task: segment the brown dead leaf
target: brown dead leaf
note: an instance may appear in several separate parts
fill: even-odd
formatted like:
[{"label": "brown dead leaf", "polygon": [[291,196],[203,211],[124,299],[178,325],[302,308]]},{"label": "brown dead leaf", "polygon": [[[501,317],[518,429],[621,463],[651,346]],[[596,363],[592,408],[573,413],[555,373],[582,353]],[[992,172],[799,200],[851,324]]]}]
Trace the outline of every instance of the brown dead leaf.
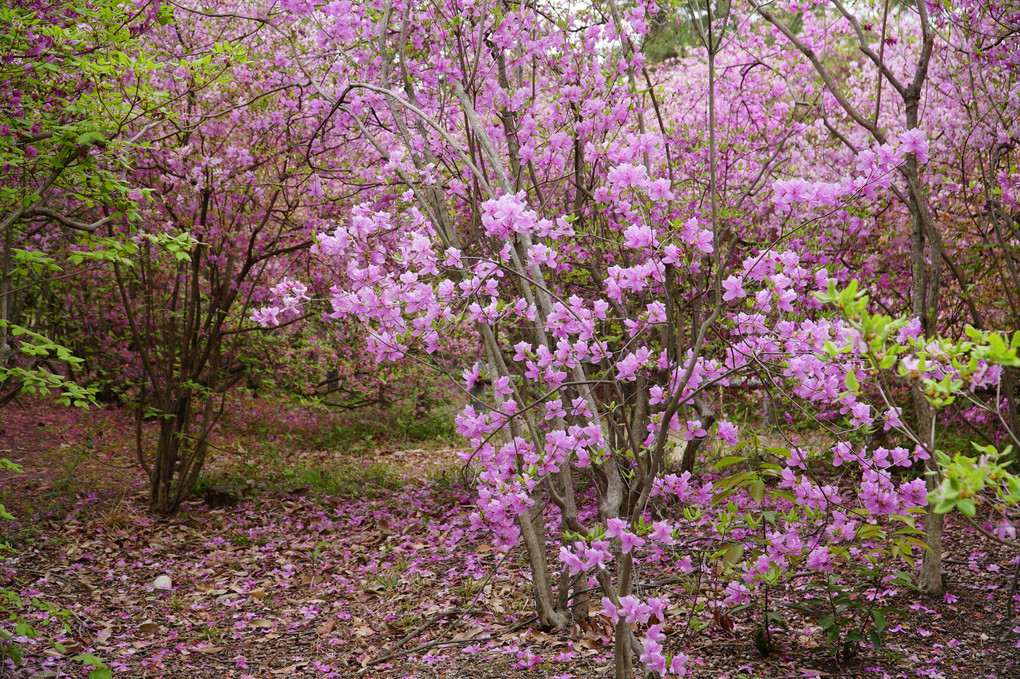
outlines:
[{"label": "brown dead leaf", "polygon": [[603,648],[603,644],[601,640],[596,638],[586,636],[578,641],[574,642],[573,645],[575,652],[585,656],[589,656],[596,655]]},{"label": "brown dead leaf", "polygon": [[330,634],[333,630],[335,626],[335,621],[331,619],[326,621],[320,625],[316,629],[317,633],[321,635],[326,635]]},{"label": "brown dead leaf", "polygon": [[542,643],[548,643],[553,641],[556,639],[554,637],[539,630],[533,629],[529,629],[527,635],[531,637],[535,642]]},{"label": "brown dead leaf", "polygon": [[455,635],[453,639],[455,641],[462,641],[476,639],[484,633],[484,628],[477,626],[473,626]]},{"label": "brown dead leaf", "polygon": [[817,648],[821,645],[821,641],[814,635],[798,635],[797,638],[799,645],[804,648]]},{"label": "brown dead leaf", "polygon": [[307,666],[307,663],[303,662],[271,671],[273,675],[284,676],[294,675],[298,670]]},{"label": "brown dead leaf", "polygon": [[150,620],[147,620],[139,625],[138,628],[139,631],[147,634],[156,633],[159,629],[159,625],[155,623]]}]

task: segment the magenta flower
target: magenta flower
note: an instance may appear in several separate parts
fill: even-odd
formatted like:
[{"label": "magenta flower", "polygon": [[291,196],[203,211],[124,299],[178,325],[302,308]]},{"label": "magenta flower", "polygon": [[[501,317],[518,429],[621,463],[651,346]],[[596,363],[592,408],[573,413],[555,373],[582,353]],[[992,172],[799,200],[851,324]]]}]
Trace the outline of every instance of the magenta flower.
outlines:
[{"label": "magenta flower", "polygon": [[705,430],[700,420],[695,420],[693,421],[686,421],[686,427],[685,440],[691,440],[707,436],[707,430]]},{"label": "magenta flower", "polygon": [[657,179],[649,183],[647,189],[649,198],[656,201],[663,201],[672,200],[674,196],[670,188],[670,182],[666,179]]},{"label": "magenta flower", "polygon": [[593,541],[590,548],[585,550],[585,564],[587,568],[594,568],[603,569],[607,567],[607,563],[613,559],[609,549],[610,545],[609,541]]},{"label": "magenta flower", "polygon": [[618,537],[626,530],[627,522],[618,518],[610,518],[607,522],[605,533],[605,536],[610,539]]},{"label": "magenta flower", "polygon": [[923,131],[917,128],[915,128],[902,133],[899,138],[901,153],[914,153],[917,159],[918,164],[923,164],[927,162],[928,158],[929,143],[927,137]]},{"label": "magenta flower", "polygon": [[647,186],[648,180],[646,168],[642,165],[637,166],[630,164],[623,164],[609,170],[607,177],[610,184],[615,188],[621,189],[632,186],[637,187]]},{"label": "magenta flower", "polygon": [[625,247],[632,249],[641,249],[658,246],[658,241],[656,232],[650,227],[646,225],[631,225],[624,232],[623,242]]},{"label": "magenta flower", "polygon": [[576,575],[585,570],[583,562],[581,560],[575,553],[565,546],[561,546],[559,554],[560,561],[568,568],[571,575]]},{"label": "magenta flower", "polygon": [[892,464],[903,467],[910,467],[912,463],[909,450],[900,446],[897,446],[889,451],[892,458]]},{"label": "magenta flower", "polygon": [[650,612],[647,605],[643,604],[638,598],[632,595],[628,595],[620,598],[620,603],[619,610],[622,618],[629,622],[641,624],[647,623]]},{"label": "magenta flower", "polygon": [[662,645],[650,639],[644,642],[643,649],[640,659],[648,668],[660,674],[665,673],[666,665],[666,660],[662,653]]},{"label": "magenta flower", "polygon": [[871,409],[869,405],[865,403],[856,403],[851,407],[852,417],[850,424],[855,427],[869,427],[874,421],[871,415]]},{"label": "magenta flower", "polygon": [[653,523],[653,529],[649,536],[651,539],[664,545],[670,546],[676,543],[672,536],[672,529],[668,523],[664,521]]},{"label": "magenta flower", "polygon": [[735,276],[730,276],[722,282],[722,287],[725,291],[723,297],[723,301],[732,301],[737,299],[746,297],[746,293],[742,286],[742,279]]},{"label": "magenta flower", "polygon": [[720,439],[721,439],[730,445],[736,445],[738,441],[739,430],[738,427],[727,420],[723,420],[719,422],[717,431]]},{"label": "magenta flower", "polygon": [[723,601],[726,606],[734,606],[751,602],[748,596],[750,591],[745,585],[735,581],[731,581],[725,589],[727,595]]},{"label": "magenta flower", "polygon": [[707,254],[712,254],[714,251],[714,238],[713,234],[710,230],[704,229],[699,231],[695,244],[698,250]]},{"label": "magenta flower", "polygon": [[850,462],[855,460],[852,450],[852,444],[848,442],[842,441],[836,444],[833,449],[833,466],[839,467],[845,462]]},{"label": "magenta flower", "polygon": [[627,531],[623,531],[620,535],[622,553],[626,554],[635,548],[639,548],[645,544],[645,540],[638,536]]},{"label": "magenta flower", "polygon": [[645,347],[640,347],[634,353],[630,353],[617,364],[617,379],[621,381],[633,381],[637,379],[637,371],[641,368],[651,355],[649,350]]},{"label": "magenta flower", "polygon": [[[665,621],[665,608],[669,601],[662,597],[652,597],[647,601],[647,605],[649,612],[649,619],[654,619],[661,621]],[[662,633],[660,625],[654,625],[648,629],[648,636],[655,641],[661,642],[665,637]]]},{"label": "magenta flower", "polygon": [[620,609],[613,604],[608,597],[604,597],[601,599],[602,609],[601,613],[610,619],[615,626],[618,623],[620,618]]},{"label": "magenta flower", "polygon": [[904,510],[910,509],[916,507],[922,507],[928,504],[927,498],[928,493],[924,479],[919,478],[912,481],[901,484],[899,488],[900,499]]},{"label": "magenta flower", "polygon": [[809,569],[816,570],[827,570],[832,558],[831,554],[827,548],[823,546],[819,546],[810,552],[807,559],[806,564]]},{"label": "magenta flower", "polygon": [[883,417],[884,422],[883,431],[888,431],[894,427],[903,427],[903,424],[901,420],[902,408],[898,407],[892,407],[884,412]]},{"label": "magenta flower", "polygon": [[687,665],[690,659],[686,654],[680,653],[675,655],[670,663],[668,670],[672,674],[681,676],[687,673]]}]

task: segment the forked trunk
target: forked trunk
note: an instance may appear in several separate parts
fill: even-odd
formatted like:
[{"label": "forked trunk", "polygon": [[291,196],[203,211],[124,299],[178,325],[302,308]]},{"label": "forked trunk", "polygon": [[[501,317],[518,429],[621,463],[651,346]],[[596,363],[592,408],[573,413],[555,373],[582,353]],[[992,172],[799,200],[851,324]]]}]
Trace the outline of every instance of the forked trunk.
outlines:
[{"label": "forked trunk", "polygon": [[[189,396],[175,398],[173,406],[160,421],[160,429],[154,458],[150,471],[150,511],[159,514],[170,514],[176,511],[195,483],[204,457],[205,436],[200,437],[196,443],[190,445],[186,436],[192,415],[192,404]],[[195,445],[189,454],[182,446]]]},{"label": "forked trunk", "polygon": [[177,460],[178,444],[175,423],[173,418],[164,418],[160,420],[159,436],[150,476],[150,510],[158,514],[171,514],[175,509],[173,505],[173,479]]},{"label": "forked trunk", "polygon": [[545,527],[540,502],[527,513],[519,517],[521,532],[527,550],[532,576],[532,587],[540,629],[551,630],[566,627],[570,622],[570,613],[558,607],[549,573],[548,558],[545,546]]}]

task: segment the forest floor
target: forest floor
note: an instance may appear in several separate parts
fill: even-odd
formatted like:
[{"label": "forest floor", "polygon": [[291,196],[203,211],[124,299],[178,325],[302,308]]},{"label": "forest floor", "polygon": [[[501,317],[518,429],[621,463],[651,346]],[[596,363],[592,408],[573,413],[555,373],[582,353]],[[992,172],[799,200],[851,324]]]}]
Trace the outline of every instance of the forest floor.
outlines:
[{"label": "forest floor", "polygon": [[[17,519],[0,525],[0,542],[10,545],[0,556],[0,588],[20,592],[20,602],[0,601],[0,628],[13,632],[6,618],[16,610],[38,630],[36,638],[20,640],[26,651],[21,669],[0,665],[0,676],[71,677],[89,673],[74,656],[89,652],[104,661],[116,678],[242,679],[250,677],[582,678],[613,675],[608,623],[595,606],[568,630],[545,633],[534,628],[522,551],[501,554],[468,523],[473,501],[447,428],[438,420],[420,423],[397,419],[314,418],[254,399],[227,418],[198,496],[173,517],[155,517],[147,512],[145,477],[134,460],[132,416],[122,409],[77,412],[41,404],[11,405],[0,414],[0,454],[24,466],[22,475],[0,471],[0,500]],[[677,592],[691,583],[670,583],[661,590],[677,601],[667,632],[667,650],[689,654],[692,676],[709,678],[766,677],[921,677],[1020,678],[1020,619],[1006,620],[1008,591],[1014,572],[1012,556],[959,525],[948,525],[946,544],[947,598],[930,601],[909,590],[890,595],[886,603],[902,610],[891,617],[885,647],[867,647],[841,666],[833,662],[820,626],[791,614],[771,654],[761,656],[750,639],[758,623],[749,612],[729,616],[690,612]],[[209,507],[204,498],[218,498],[218,485],[235,483],[246,496],[235,504]],[[169,577],[169,589],[154,588],[159,576]]]}]

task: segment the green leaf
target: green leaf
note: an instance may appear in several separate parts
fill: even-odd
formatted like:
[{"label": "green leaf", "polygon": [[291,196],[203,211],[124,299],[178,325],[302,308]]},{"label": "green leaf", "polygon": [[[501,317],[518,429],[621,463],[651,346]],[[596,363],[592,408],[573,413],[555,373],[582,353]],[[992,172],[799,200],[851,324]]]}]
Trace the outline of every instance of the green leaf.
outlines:
[{"label": "green leaf", "polygon": [[105,663],[101,659],[94,655],[89,653],[84,653],[73,657],[72,660],[78,661],[87,666],[95,668],[101,668],[105,667]]},{"label": "green leaf", "polygon": [[738,543],[730,546],[724,553],[722,558],[723,564],[727,567],[733,567],[744,554],[744,546]]},{"label": "green leaf", "polygon": [[1020,500],[1020,479],[1014,476],[1010,476],[1006,479],[1009,495],[1016,500]]},{"label": "green leaf", "polygon": [[0,469],[11,471],[14,473],[23,473],[23,467],[20,465],[9,460],[5,458],[0,458]]},{"label": "green leaf", "polygon": [[863,540],[870,539],[882,533],[882,527],[874,524],[868,524],[863,526],[859,529],[857,534],[859,538]]},{"label": "green leaf", "polygon": [[759,504],[763,501],[764,497],[765,485],[763,481],[759,479],[752,483],[750,489],[750,496]]},{"label": "green leaf", "polygon": [[102,132],[93,131],[81,134],[78,136],[75,143],[80,145],[92,142],[106,140],[106,135]]},{"label": "green leaf", "polygon": [[728,456],[721,459],[713,465],[713,469],[716,470],[742,462],[746,461],[749,458],[738,456]]},{"label": "green leaf", "polygon": [[785,499],[794,504],[797,500],[796,495],[790,491],[774,489],[769,489],[768,494],[772,497],[777,497]]}]

